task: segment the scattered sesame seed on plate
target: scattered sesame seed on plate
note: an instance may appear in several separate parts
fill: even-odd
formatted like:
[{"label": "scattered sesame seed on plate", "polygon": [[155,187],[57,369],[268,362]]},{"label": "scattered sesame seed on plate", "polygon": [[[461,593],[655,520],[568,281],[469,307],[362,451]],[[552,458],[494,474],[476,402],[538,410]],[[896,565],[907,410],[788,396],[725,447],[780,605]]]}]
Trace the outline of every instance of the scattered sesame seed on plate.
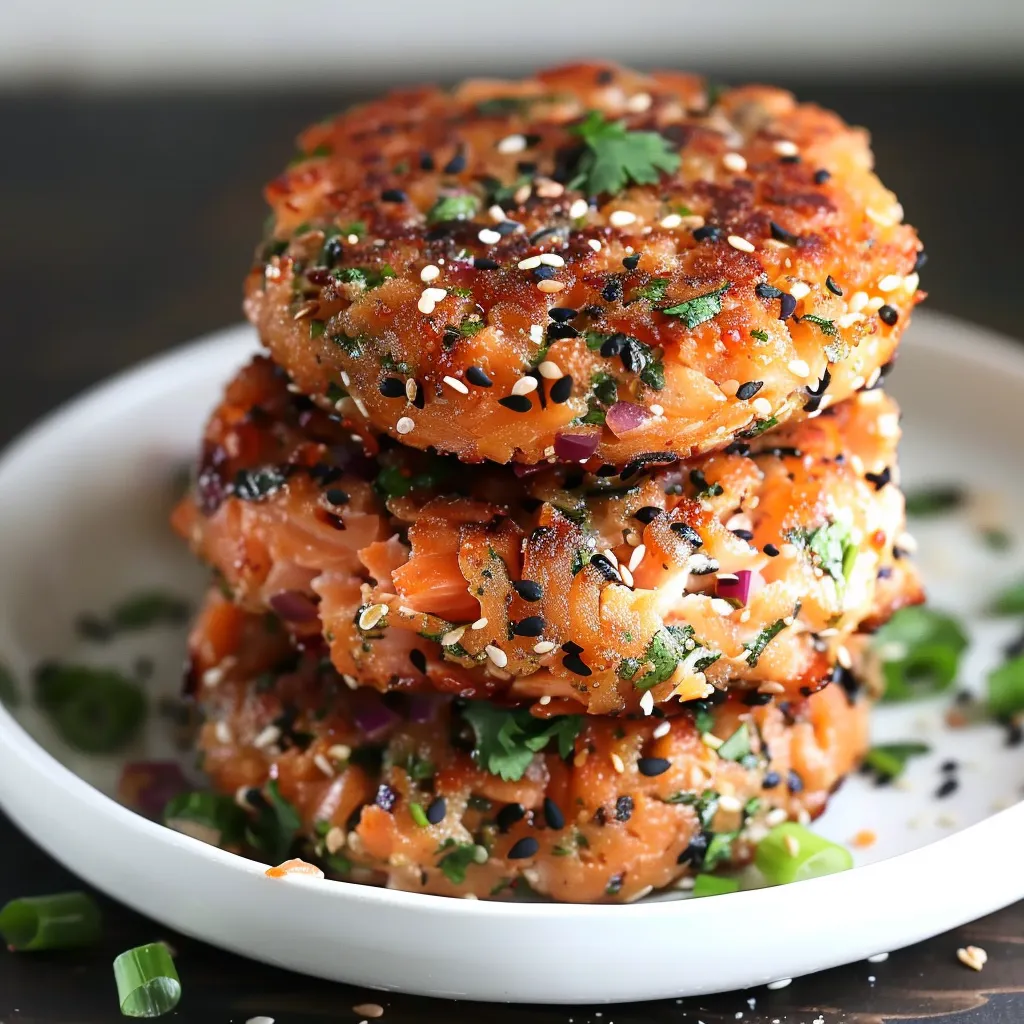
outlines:
[{"label": "scattered sesame seed on plate", "polygon": [[412,432],[415,427],[415,423],[413,419],[407,416],[403,416],[396,422],[396,430],[398,433],[403,435]]},{"label": "scattered sesame seed on plate", "polygon": [[783,989],[792,984],[792,979],[779,979],[779,980],[768,983],[766,987],[770,990],[775,991]]},{"label": "scattered sesame seed on plate", "polygon": [[449,375],[447,375],[442,378],[443,382],[459,393],[465,394],[469,394],[469,388],[461,381]]},{"label": "scattered sesame seed on plate", "polygon": [[881,963],[886,961],[890,955],[888,952],[883,952],[867,957],[867,963]]},{"label": "scattered sesame seed on plate", "polygon": [[360,1016],[371,1018],[381,1018],[384,1014],[384,1009],[379,1004],[371,1003],[357,1005],[352,1008],[353,1012]]},{"label": "scattered sesame seed on plate", "polygon": [[613,767],[617,773],[622,774],[625,770],[625,765],[620,755],[615,752],[611,752],[610,759]]},{"label": "scattered sesame seed on plate", "polygon": [[988,961],[988,954],[983,948],[971,945],[957,949],[957,959],[966,966],[976,971],[980,972]]},{"label": "scattered sesame seed on plate", "polygon": [[729,245],[740,251],[751,253],[755,252],[755,246],[749,240],[737,235],[729,235],[727,239]]}]

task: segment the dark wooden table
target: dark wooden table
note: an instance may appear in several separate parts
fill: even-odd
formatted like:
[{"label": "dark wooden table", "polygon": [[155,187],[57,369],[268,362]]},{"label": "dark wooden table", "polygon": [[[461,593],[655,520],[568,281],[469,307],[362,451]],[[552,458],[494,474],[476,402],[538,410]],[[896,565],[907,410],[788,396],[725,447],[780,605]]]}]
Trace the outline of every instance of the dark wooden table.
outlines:
[{"label": "dark wooden table", "polygon": [[[239,319],[239,285],[264,214],[258,186],[288,158],[296,129],[349,101],[352,95],[324,88],[320,93],[151,95],[0,94],[0,443],[87,385],[153,353]],[[544,1024],[627,1024],[657,1020],[713,1023],[740,1020],[747,1024],[880,1021],[938,1019],[949,1024],[1017,1024],[1024,1019],[1024,904],[892,956],[883,964],[862,963],[800,980],[785,990],[605,1008],[488,1007],[368,993],[258,966],[179,936],[104,898],[107,923],[102,948],[82,955],[0,955],[0,1024],[85,1024],[119,1020],[110,963],[116,952],[159,937],[175,946],[185,989],[177,1020],[239,1022],[264,1014],[283,1024],[360,1020],[351,1007],[370,1000],[385,1006],[385,1021],[531,1021]],[[1015,127],[1024,98],[1024,82],[892,84],[875,80],[870,86],[801,84],[798,89],[873,129],[879,167],[926,241],[931,260],[923,277],[932,306],[1024,338],[1019,254],[1024,222],[1019,170],[1024,142]],[[57,891],[81,884],[0,817],[0,904],[15,896]],[[991,959],[980,975],[957,963],[956,948],[971,943],[983,946]],[[988,855],[1019,855],[1017,851],[979,851],[978,862],[949,884],[965,884]],[[609,957],[622,965],[630,952],[609,949]],[[901,908],[878,907],[879,915],[901,913]]]}]

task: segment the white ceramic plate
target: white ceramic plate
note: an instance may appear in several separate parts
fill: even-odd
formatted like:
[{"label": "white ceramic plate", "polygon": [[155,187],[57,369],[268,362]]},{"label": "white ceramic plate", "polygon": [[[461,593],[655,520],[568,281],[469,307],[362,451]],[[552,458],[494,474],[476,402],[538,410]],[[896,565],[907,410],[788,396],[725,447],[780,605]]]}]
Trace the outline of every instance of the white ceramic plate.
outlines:
[{"label": "white ceramic plate", "polygon": [[[1024,832],[1024,805],[998,811],[1018,799],[1024,775],[1024,751],[1005,748],[1003,732],[991,724],[952,731],[941,724],[948,699],[879,710],[875,730],[878,739],[926,738],[935,753],[911,762],[908,789],[872,787],[863,777],[849,780],[819,825],[838,842],[868,828],[879,836],[849,873],[793,885],[701,900],[653,899],[627,907],[460,901],[307,879],[269,880],[261,866],[155,825],[111,800],[122,761],[171,755],[163,723],[155,717],[135,749],[115,758],[83,759],[62,748],[44,720],[24,702],[13,717],[0,709],[0,802],[17,823],[45,849],[95,886],[175,929],[256,959],[327,978],[422,994],[492,1000],[595,1003],[703,994],[789,978],[912,943],[1024,897],[1024,878],[1015,851]],[[154,632],[111,647],[81,646],[72,627],[77,613],[104,608],[145,585],[199,595],[204,577],[165,526],[173,470],[192,456],[205,417],[225,382],[255,346],[248,328],[235,328],[148,364],[87,395],[24,436],[0,462],[0,655],[23,681],[42,658],[59,657],[129,665],[142,652],[154,658],[153,691],[173,694],[177,689],[184,637],[174,629]],[[1024,413],[1024,350],[964,324],[921,314],[905,344],[892,384],[905,412],[904,476],[907,483],[954,480],[1004,503],[1005,522],[1018,523],[1024,506],[1024,477],[1017,471]],[[988,552],[963,516],[920,524],[921,559],[934,602],[967,618],[976,642],[966,665],[964,684],[979,686],[1015,625],[986,623],[977,613],[995,587],[1024,573],[1024,535],[1009,553]],[[942,760],[960,761],[960,790],[937,801]]]}]

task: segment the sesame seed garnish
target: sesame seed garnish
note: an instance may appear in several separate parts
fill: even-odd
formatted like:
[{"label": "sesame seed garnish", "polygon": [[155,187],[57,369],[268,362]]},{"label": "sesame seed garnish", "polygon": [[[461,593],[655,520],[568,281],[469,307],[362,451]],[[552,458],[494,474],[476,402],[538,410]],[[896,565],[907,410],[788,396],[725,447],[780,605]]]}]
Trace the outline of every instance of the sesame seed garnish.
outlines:
[{"label": "sesame seed garnish", "polygon": [[917,291],[920,281],[920,276],[916,272],[908,275],[904,280],[903,286],[906,291],[910,293],[913,293]]},{"label": "sesame seed garnish", "polygon": [[471,366],[466,369],[465,374],[468,381],[475,386],[489,388],[494,384],[481,367]]},{"label": "sesame seed garnish", "polygon": [[612,212],[608,218],[611,225],[617,227],[624,227],[632,224],[637,220],[637,216],[634,212],[620,209]]},{"label": "sesame seed garnish", "polygon": [[281,737],[281,729],[273,724],[269,724],[252,740],[252,745],[258,749],[266,749],[276,744]]},{"label": "sesame seed garnish", "polygon": [[466,630],[466,626],[461,626],[453,629],[444,634],[441,638],[441,645],[446,647],[456,645],[460,641]]},{"label": "sesame seed garnish", "polygon": [[552,641],[541,641],[533,646],[533,652],[539,655],[550,653],[556,646]]},{"label": "sesame seed garnish", "polygon": [[749,241],[741,236],[733,235],[729,235],[727,239],[729,245],[740,251],[751,253],[755,252],[755,246]]},{"label": "sesame seed garnish", "polygon": [[784,844],[788,854],[792,857],[798,856],[800,851],[800,844],[798,839],[792,834],[787,834],[784,838]]},{"label": "sesame seed garnish", "polygon": [[588,246],[592,248],[595,252],[600,252],[602,248],[602,242],[598,239],[592,238],[587,240]]},{"label": "sesame seed garnish", "polygon": [[552,698],[550,694],[546,694],[538,698],[538,704],[542,706],[546,706],[551,703]]},{"label": "sesame seed garnish", "polygon": [[672,229],[680,226],[682,222],[683,217],[675,212],[664,217],[660,222],[660,227],[667,229]]},{"label": "sesame seed garnish", "polygon": [[641,543],[634,548],[630,557],[627,568],[632,572],[636,570],[644,559],[646,552],[646,546]]},{"label": "sesame seed garnish", "polygon": [[538,344],[544,343],[544,327],[539,324],[530,325],[529,334],[531,342]]},{"label": "sesame seed garnish", "polygon": [[495,223],[505,222],[506,216],[505,212],[501,206],[497,204],[493,204],[488,209],[488,214]]},{"label": "sesame seed garnish", "polygon": [[387,604],[377,604],[364,609],[360,615],[358,621],[358,625],[360,629],[365,631],[374,628],[389,610]]},{"label": "sesame seed garnish", "polygon": [[774,991],[780,990],[785,988],[792,984],[792,979],[779,979],[779,980],[771,982],[766,985],[767,989]]},{"label": "sesame seed garnish", "polygon": [[528,396],[521,395],[509,395],[498,400],[498,404],[516,413],[528,413],[532,408],[532,403]]},{"label": "sesame seed garnish", "polygon": [[634,95],[627,100],[625,106],[628,111],[634,113],[642,113],[648,110],[652,104],[653,100],[649,93],[643,92]]},{"label": "sesame seed garnish", "polygon": [[741,811],[744,806],[736,796],[729,794],[721,794],[719,801],[719,807],[723,810],[730,813],[735,813]]},{"label": "sesame seed garnish", "polygon": [[894,326],[898,320],[898,311],[893,307],[889,305],[882,305],[878,310],[878,316],[887,326]]},{"label": "sesame seed garnish", "polygon": [[981,971],[988,960],[988,954],[983,948],[971,945],[966,947],[957,948],[957,959],[966,966],[976,971]]},{"label": "sesame seed garnish", "polygon": [[800,300],[808,295],[811,289],[805,282],[798,281],[791,287],[790,292],[794,299]]},{"label": "sesame seed garnish", "polygon": [[614,769],[617,773],[621,774],[625,772],[625,766],[621,756],[617,753],[614,752],[609,756]]},{"label": "sesame seed garnish", "polygon": [[538,389],[538,384],[536,378],[525,376],[518,379],[513,386],[510,394],[520,396],[527,395]]},{"label": "sesame seed garnish", "polygon": [[502,236],[496,231],[489,228],[483,228],[478,233],[478,239],[483,243],[487,245],[492,245],[496,244],[500,241]]},{"label": "sesame seed garnish", "polygon": [[471,624],[470,628],[476,631],[484,629],[488,624],[488,617],[482,617]]},{"label": "sesame seed garnish", "polygon": [[749,381],[739,385],[735,393],[737,398],[745,401],[751,399],[763,386],[763,381]]},{"label": "sesame seed garnish", "polygon": [[216,723],[215,730],[215,737],[217,741],[222,744],[230,744],[233,738],[231,729],[226,721],[221,720]]},{"label": "sesame seed garnish", "polygon": [[773,151],[780,156],[789,157],[798,155],[799,150],[796,144],[789,140],[776,140],[773,144]]},{"label": "sesame seed garnish", "polygon": [[572,393],[573,379],[570,375],[564,375],[553,384],[550,390],[550,397],[552,402],[556,404],[562,404],[568,400]]},{"label": "sesame seed garnish", "polygon": [[647,777],[657,777],[669,770],[671,763],[668,759],[653,757],[640,757],[637,762],[637,768],[641,774]]},{"label": "sesame seed garnish", "polygon": [[767,398],[761,397],[756,399],[751,403],[754,410],[759,416],[766,418],[772,415],[772,404]]},{"label": "sesame seed garnish", "polygon": [[897,289],[903,284],[903,279],[900,275],[894,274],[889,274],[884,277],[878,282],[877,287],[880,292],[886,293]]},{"label": "sesame seed garnish", "polygon": [[492,663],[499,668],[505,668],[508,663],[508,658],[504,651],[492,644],[485,645],[485,651]]},{"label": "sesame seed garnish", "polygon": [[456,391],[463,394],[469,394],[469,388],[461,381],[449,375],[447,375],[442,378],[443,382]]},{"label": "sesame seed garnish", "polygon": [[544,253],[539,256],[541,264],[554,267],[565,267],[565,261],[563,257],[554,253]]},{"label": "sesame seed garnish", "polygon": [[523,259],[517,264],[518,269],[525,270],[535,269],[541,265],[541,255],[535,255]]},{"label": "sesame seed garnish", "polygon": [[419,393],[419,386],[417,381],[410,377],[405,383],[404,390],[407,401],[411,403],[416,403]]},{"label": "sesame seed garnish", "polygon": [[810,375],[810,369],[808,363],[801,359],[793,359],[788,364],[788,370],[797,377],[806,378]]},{"label": "sesame seed garnish", "polygon": [[632,574],[628,568],[624,565],[620,565],[618,569],[620,577],[624,585],[630,588],[634,588],[635,584]]},{"label": "sesame seed garnish", "polygon": [[652,714],[654,706],[653,692],[650,690],[646,690],[640,698],[639,705],[645,716]]},{"label": "sesame seed garnish", "polygon": [[527,147],[527,141],[524,135],[518,134],[505,137],[497,143],[496,148],[501,154],[512,154],[524,151]]},{"label": "sesame seed garnish", "polygon": [[535,602],[540,600],[544,594],[541,585],[531,580],[522,580],[512,582],[512,587],[521,598],[529,602]]},{"label": "sesame seed garnish", "polygon": [[589,205],[585,199],[579,198],[574,201],[571,205],[568,212],[571,219],[579,219],[587,215]]},{"label": "sesame seed garnish", "polygon": [[420,279],[424,282],[429,282],[437,279],[441,273],[440,268],[435,265],[431,264],[424,267],[420,273]]},{"label": "sesame seed garnish", "polygon": [[747,170],[747,161],[742,155],[736,152],[728,152],[722,158],[722,164],[728,170],[735,173],[741,173]]},{"label": "sesame seed garnish", "polygon": [[327,778],[333,778],[335,774],[335,770],[329,759],[322,753],[317,753],[313,759],[315,765]]},{"label": "sesame seed garnish", "polygon": [[507,858],[511,860],[518,859],[527,859],[536,855],[539,850],[539,843],[533,836],[527,836],[517,841],[508,851]]},{"label": "sesame seed garnish", "polygon": [[371,1018],[379,1018],[383,1016],[384,1010],[380,1005],[371,1003],[361,1004],[352,1007],[352,1012],[359,1016]]},{"label": "sesame seed garnish", "polygon": [[415,427],[415,422],[411,417],[403,416],[396,423],[395,428],[398,433],[404,435],[412,432]]},{"label": "sesame seed garnish", "polygon": [[549,360],[545,360],[538,365],[537,369],[541,376],[547,379],[557,380],[563,376],[563,371],[557,364]]},{"label": "sesame seed garnish", "polygon": [[428,287],[422,291],[418,304],[419,311],[427,315],[433,312],[437,303],[443,300],[447,295],[447,290],[442,288],[432,287]]},{"label": "sesame seed garnish", "polygon": [[667,720],[663,720],[656,726],[652,732],[652,738],[658,739],[668,734],[671,729],[671,722]]},{"label": "sesame seed garnish", "polygon": [[850,312],[840,316],[836,322],[837,326],[841,328],[848,328],[854,324],[866,320],[864,314],[857,312]]},{"label": "sesame seed garnish", "polygon": [[536,288],[542,292],[551,294],[559,292],[565,288],[565,284],[559,281],[553,280],[542,280],[536,283]]},{"label": "sesame seed garnish", "polygon": [[549,178],[538,178],[534,184],[534,189],[537,195],[543,198],[557,198],[564,194],[565,186],[560,183]]}]

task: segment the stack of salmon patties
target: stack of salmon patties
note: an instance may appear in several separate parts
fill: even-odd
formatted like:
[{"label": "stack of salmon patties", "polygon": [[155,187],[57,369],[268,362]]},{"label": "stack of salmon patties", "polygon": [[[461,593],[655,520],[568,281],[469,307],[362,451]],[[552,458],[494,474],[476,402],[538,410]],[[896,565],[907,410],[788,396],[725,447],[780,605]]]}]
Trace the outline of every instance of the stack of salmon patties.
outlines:
[{"label": "stack of salmon patties", "polygon": [[265,351],[236,374],[207,426],[192,490],[175,513],[175,525],[216,578],[191,636],[192,693],[205,715],[198,742],[211,785],[247,809],[276,808],[295,827],[295,850],[336,877],[428,893],[502,899],[525,889],[566,902],[629,901],[719,867],[740,866],[774,823],[815,818],[866,750],[870,689],[860,680],[869,634],[900,607],[921,600],[918,578],[904,555],[904,508],[896,462],[900,413],[881,386],[919,293],[920,242],[875,174],[866,134],[778,89],[751,85],[714,94],[700,77],[579,64],[520,81],[471,81],[449,91],[431,87],[391,94],[308,128],[293,162],[265,191],[272,213],[245,290],[245,308]]}]

